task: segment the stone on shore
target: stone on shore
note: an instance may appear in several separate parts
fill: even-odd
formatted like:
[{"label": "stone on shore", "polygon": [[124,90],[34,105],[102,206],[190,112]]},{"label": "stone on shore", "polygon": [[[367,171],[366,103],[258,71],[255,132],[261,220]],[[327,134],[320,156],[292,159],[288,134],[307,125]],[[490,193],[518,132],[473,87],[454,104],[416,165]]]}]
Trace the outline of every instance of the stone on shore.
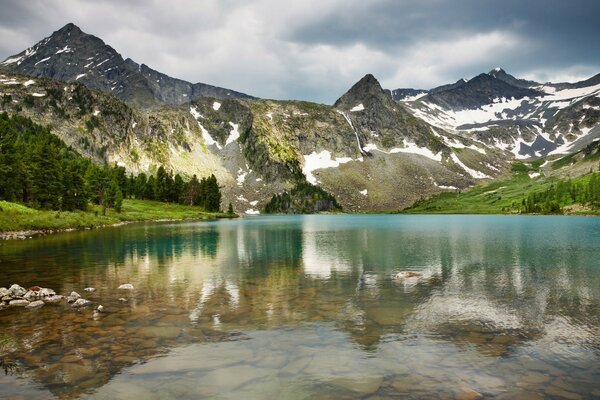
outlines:
[{"label": "stone on shore", "polygon": [[0,298],[2,298],[9,295],[9,290],[3,287],[0,287]]},{"label": "stone on shore", "polygon": [[14,299],[16,300],[11,300],[9,303],[10,306],[26,306],[30,304],[31,303],[27,300],[21,299]]},{"label": "stone on shore", "polygon": [[48,297],[55,296],[56,294],[54,290],[47,288],[42,288],[39,292],[39,296],[42,297]]},{"label": "stone on shore", "polygon": [[14,284],[9,288],[8,293],[9,291],[8,295],[14,297],[23,297],[27,292],[28,291],[24,288],[16,284]]}]

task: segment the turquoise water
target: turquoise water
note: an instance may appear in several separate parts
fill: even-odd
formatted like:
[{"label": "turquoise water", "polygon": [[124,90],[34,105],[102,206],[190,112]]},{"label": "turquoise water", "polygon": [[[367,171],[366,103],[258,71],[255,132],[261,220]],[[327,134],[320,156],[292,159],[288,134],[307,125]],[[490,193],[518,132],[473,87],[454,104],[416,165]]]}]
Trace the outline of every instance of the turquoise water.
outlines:
[{"label": "turquoise water", "polygon": [[[121,227],[0,243],[0,285],[44,286],[66,295],[74,290],[97,305],[102,304],[107,312],[94,316],[93,307],[76,311],[63,302],[33,310],[11,308],[0,310],[0,397],[51,398],[271,398],[275,399],[352,398],[600,398],[600,219],[583,217],[338,215],[334,216],[276,216],[212,222],[135,224]],[[419,272],[415,278],[393,279],[401,271]],[[133,283],[133,291],[116,289],[123,283]],[[92,294],[83,291],[84,287],[97,288]]]}]

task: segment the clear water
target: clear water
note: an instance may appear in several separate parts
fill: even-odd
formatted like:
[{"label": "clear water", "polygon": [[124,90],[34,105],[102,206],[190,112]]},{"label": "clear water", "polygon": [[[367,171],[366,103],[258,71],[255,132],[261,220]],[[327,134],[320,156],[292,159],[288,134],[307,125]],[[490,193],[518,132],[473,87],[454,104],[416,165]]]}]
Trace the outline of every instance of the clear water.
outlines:
[{"label": "clear water", "polygon": [[[600,218],[489,216],[376,216],[292,216],[250,218],[233,221],[140,224],[26,240],[0,243],[0,287],[18,283],[25,287],[40,285],[66,295],[74,290],[107,310],[94,318],[93,308],[77,311],[62,303],[35,310],[11,308],[0,311],[0,398],[187,399],[442,398],[600,398]],[[400,271],[420,271],[421,276],[402,281],[392,279]],[[134,284],[134,291],[117,290],[122,283]],[[82,291],[89,286],[96,288],[94,294]]]}]

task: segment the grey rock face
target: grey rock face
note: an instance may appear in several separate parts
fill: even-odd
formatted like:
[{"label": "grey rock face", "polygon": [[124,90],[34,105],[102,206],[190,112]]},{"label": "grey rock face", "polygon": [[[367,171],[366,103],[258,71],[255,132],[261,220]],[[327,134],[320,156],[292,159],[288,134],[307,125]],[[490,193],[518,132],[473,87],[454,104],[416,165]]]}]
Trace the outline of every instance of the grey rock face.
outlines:
[{"label": "grey rock face", "polygon": [[202,83],[193,83],[173,78],[154,70],[143,64],[139,64],[130,59],[125,59],[115,50],[97,37],[84,33],[75,24],[70,23],[32,47],[14,56],[7,58],[0,66],[7,71],[39,77],[47,77],[69,82],[80,82],[91,88],[108,92],[125,101],[139,105],[153,107],[164,103],[177,105],[188,102],[199,97],[207,96],[224,99],[229,98],[252,98],[252,96],[231,90]]}]

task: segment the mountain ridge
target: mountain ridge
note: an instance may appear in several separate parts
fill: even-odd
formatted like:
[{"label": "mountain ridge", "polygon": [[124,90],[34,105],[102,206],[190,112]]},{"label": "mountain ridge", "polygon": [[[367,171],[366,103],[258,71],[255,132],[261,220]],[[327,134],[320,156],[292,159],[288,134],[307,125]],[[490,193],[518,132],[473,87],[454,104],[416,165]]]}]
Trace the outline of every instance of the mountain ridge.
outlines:
[{"label": "mountain ridge", "polygon": [[207,96],[223,99],[230,97],[245,98],[253,98],[253,96],[232,90],[202,83],[191,83],[181,79],[174,78],[153,69],[144,64],[138,64],[130,58],[124,58],[113,48],[98,37],[86,33],[73,23],[69,23],[29,48],[4,60],[0,65],[4,71],[38,77],[47,77],[68,82],[80,81],[89,87],[111,93],[122,100],[145,107],[155,107],[164,104],[182,104],[198,98]]}]

